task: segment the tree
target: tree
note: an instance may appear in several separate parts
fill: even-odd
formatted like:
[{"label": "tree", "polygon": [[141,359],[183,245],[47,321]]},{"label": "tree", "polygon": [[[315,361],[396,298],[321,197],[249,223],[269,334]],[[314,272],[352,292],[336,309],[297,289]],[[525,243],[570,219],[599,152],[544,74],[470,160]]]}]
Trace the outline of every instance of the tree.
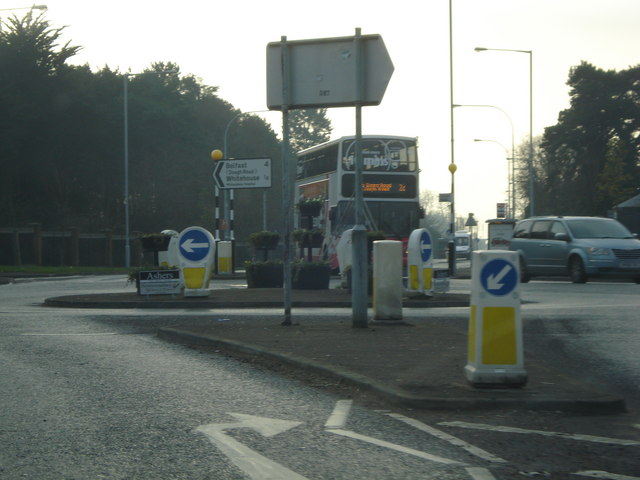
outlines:
[{"label": "tree", "polygon": [[68,44],[61,47],[57,44],[63,28],[54,29],[40,16],[34,17],[31,12],[21,19],[11,16],[6,27],[0,29],[0,137],[0,200],[3,207],[0,211],[0,220],[13,225],[24,217],[48,215],[43,209],[58,205],[62,202],[58,194],[62,192],[55,161],[51,157],[51,144],[47,142],[48,126],[57,123],[59,110],[64,107],[66,98],[59,95],[62,77],[69,71],[65,62],[81,49]]},{"label": "tree", "polygon": [[546,128],[542,142],[542,159],[537,179],[543,194],[536,198],[536,213],[551,212],[561,214],[604,215],[612,207],[640,185],[640,65],[621,71],[605,71],[583,61],[579,66],[571,68],[568,83],[570,87],[571,107],[560,113],[558,124]]},{"label": "tree", "polygon": [[327,109],[306,109],[302,110],[292,110],[289,114],[290,140],[290,147],[292,152],[297,152],[311,147],[327,141],[330,139],[332,128],[330,120],[326,117]]},{"label": "tree", "polygon": [[[239,111],[217,96],[217,87],[204,85],[194,75],[181,75],[179,66],[170,62],[153,63],[143,74],[134,76],[105,68],[93,73],[88,66],[70,66],[65,63],[80,47],[57,46],[61,29],[53,29],[41,18],[27,17],[21,20],[14,19],[0,31],[0,200],[0,226],[17,226],[39,221],[47,229],[64,229],[72,226],[95,232],[109,227],[117,234],[124,232],[123,85],[126,80],[128,96],[129,210],[131,231],[156,232],[167,228],[180,230],[192,224],[214,229],[212,164],[208,152],[222,146],[226,125]],[[280,147],[275,132],[259,117],[241,118],[230,138],[236,156],[265,156],[279,159]],[[236,194],[237,205],[252,214],[236,214],[236,232],[255,232],[255,205],[262,203],[261,192],[243,191]],[[281,217],[280,189],[269,190],[267,201],[271,221],[277,223]],[[273,162],[273,184],[278,186],[280,162]],[[160,74],[170,70],[176,74]]]}]

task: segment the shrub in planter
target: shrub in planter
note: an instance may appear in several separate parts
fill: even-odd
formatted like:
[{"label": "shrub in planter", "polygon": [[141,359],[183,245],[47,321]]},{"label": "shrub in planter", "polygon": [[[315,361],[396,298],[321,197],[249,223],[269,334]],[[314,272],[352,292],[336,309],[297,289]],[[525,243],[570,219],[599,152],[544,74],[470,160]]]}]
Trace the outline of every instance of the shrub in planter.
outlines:
[{"label": "shrub in planter", "polygon": [[329,262],[317,262],[300,261],[292,263],[292,288],[297,289],[328,289],[331,275],[331,268]]},{"label": "shrub in planter", "polygon": [[282,288],[283,284],[283,265],[281,261],[255,261],[257,262],[245,261],[245,268],[248,288]]},{"label": "shrub in planter", "polygon": [[249,235],[248,239],[251,246],[257,251],[263,251],[263,261],[268,261],[269,250],[272,250],[276,248],[280,239],[280,235],[278,232],[266,231],[258,231],[260,232],[255,232]]},{"label": "shrub in planter", "polygon": [[166,251],[172,236],[170,235],[159,233],[154,234],[149,234],[138,237],[144,251],[151,252]]},{"label": "shrub in planter", "polygon": [[313,217],[318,216],[325,201],[323,197],[319,196],[317,197],[306,198],[297,203],[297,207],[299,211],[301,216],[306,217]]}]

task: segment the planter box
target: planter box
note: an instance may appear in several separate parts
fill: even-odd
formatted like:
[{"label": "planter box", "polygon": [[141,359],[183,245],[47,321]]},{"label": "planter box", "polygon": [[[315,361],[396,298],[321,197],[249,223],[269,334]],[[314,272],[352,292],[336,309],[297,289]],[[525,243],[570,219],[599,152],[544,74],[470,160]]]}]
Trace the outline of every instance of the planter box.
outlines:
[{"label": "planter box", "polygon": [[303,263],[294,265],[292,271],[292,289],[328,289],[329,287],[331,274],[331,268],[329,265],[307,264]]},{"label": "planter box", "polygon": [[282,264],[274,264],[246,263],[246,275],[248,288],[282,288],[283,284],[283,268]]}]

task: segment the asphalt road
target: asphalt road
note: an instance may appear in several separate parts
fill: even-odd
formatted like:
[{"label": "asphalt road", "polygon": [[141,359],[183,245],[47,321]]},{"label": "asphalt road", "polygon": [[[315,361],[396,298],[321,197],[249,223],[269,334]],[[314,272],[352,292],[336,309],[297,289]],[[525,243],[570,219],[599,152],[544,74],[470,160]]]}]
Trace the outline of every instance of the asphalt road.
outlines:
[{"label": "asphalt road", "polygon": [[[438,412],[398,410],[363,399],[352,403],[347,392],[334,385],[311,385],[211,352],[202,352],[163,342],[154,337],[157,326],[259,314],[267,321],[281,317],[279,310],[233,311],[187,311],[83,310],[44,308],[43,298],[74,293],[124,290],[124,278],[97,276],[0,285],[0,478],[69,479],[105,478],[114,479],[413,479],[424,478],[443,479],[502,480],[533,477],[558,479],[601,478],[619,480],[640,479],[640,441],[639,392],[640,338],[638,285],[607,283],[571,284],[567,282],[534,281],[522,287],[525,339],[565,365],[568,373],[586,374],[624,395],[632,409],[629,414],[593,417],[575,416],[553,412]],[[466,322],[466,308],[405,310],[405,316],[417,322],[426,315],[448,322]],[[349,311],[294,309],[294,314],[310,319],[318,315],[349,315]],[[470,281],[453,280],[452,291],[469,291]]]}]

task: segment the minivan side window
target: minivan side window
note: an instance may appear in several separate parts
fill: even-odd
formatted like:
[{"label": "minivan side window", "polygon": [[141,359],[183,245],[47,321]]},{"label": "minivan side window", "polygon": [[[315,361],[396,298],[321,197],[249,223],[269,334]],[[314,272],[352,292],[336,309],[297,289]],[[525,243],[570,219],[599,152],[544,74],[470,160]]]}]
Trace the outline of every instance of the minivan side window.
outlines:
[{"label": "minivan side window", "polygon": [[529,238],[529,231],[532,222],[530,220],[526,220],[517,224],[514,230],[513,234],[513,238]]},{"label": "minivan side window", "polygon": [[555,234],[561,233],[562,234],[568,234],[567,230],[563,224],[559,221],[554,221],[551,226],[550,231],[550,238],[553,239],[555,238]]},{"label": "minivan side window", "polygon": [[540,221],[536,221],[533,225],[531,232],[531,238],[538,239],[548,239],[549,237],[548,232],[551,221],[547,220],[542,220]]}]

